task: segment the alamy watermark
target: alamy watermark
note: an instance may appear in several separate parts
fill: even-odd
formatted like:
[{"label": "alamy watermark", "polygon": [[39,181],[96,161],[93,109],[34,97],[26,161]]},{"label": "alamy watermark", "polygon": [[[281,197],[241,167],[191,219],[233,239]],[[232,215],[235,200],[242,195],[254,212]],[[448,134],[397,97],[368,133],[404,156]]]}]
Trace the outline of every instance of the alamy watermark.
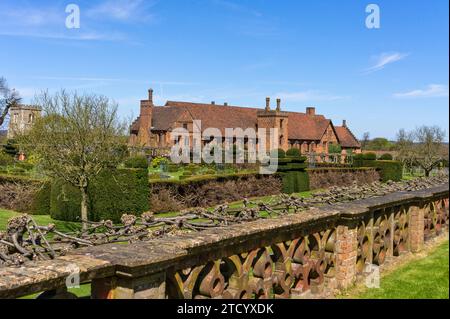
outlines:
[{"label": "alamy watermark", "polygon": [[365,279],[365,284],[367,288],[380,288],[380,273],[379,266],[372,264],[366,264],[364,271]]},{"label": "alamy watermark", "polygon": [[225,163],[229,164],[250,163],[261,163],[260,168],[260,174],[273,174],[277,171],[278,165],[278,157],[276,153],[279,146],[279,128],[258,128],[257,130],[252,128],[225,128],[223,137],[223,131],[217,128],[207,128],[202,131],[202,125],[200,120],[193,120],[192,135],[186,127],[180,127],[173,130],[170,135],[170,139],[174,144],[171,149],[170,158],[173,163],[205,163],[210,164],[214,163],[219,164]]},{"label": "alamy watermark", "polygon": [[370,14],[366,17],[365,24],[368,29],[380,29],[380,7],[376,4],[370,4],[366,6],[366,13]]},{"label": "alamy watermark", "polygon": [[68,4],[65,9],[65,12],[68,14],[66,18],[65,23],[66,28],[71,29],[79,29],[81,25],[80,24],[81,19],[80,14],[80,9],[78,5],[74,4]]}]

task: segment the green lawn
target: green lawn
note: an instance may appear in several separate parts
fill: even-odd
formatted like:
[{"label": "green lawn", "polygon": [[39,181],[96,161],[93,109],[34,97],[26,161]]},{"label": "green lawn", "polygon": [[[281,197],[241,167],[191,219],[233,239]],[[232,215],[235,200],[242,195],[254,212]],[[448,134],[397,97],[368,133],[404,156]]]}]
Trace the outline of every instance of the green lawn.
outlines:
[{"label": "green lawn", "polygon": [[373,299],[449,299],[449,242],[446,241],[431,252],[427,257],[411,261],[404,265],[381,277],[379,290],[375,288],[371,289],[365,288],[356,292],[349,291],[349,295],[344,298]]},{"label": "green lawn", "polygon": [[[53,219],[48,215],[32,215],[37,224],[42,226],[47,225],[51,223],[54,223],[59,231],[66,232],[72,232],[81,229],[80,223],[70,222],[58,221]],[[0,231],[5,230],[8,220],[13,217],[21,214],[13,211],[5,210],[0,208]]]}]

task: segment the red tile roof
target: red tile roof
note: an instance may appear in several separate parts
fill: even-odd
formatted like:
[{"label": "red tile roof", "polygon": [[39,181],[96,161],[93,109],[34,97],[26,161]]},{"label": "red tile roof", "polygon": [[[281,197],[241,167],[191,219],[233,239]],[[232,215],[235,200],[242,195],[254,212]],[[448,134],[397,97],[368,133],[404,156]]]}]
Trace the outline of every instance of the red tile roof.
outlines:
[{"label": "red tile roof", "polygon": [[[184,114],[188,114],[189,118],[202,121],[202,131],[210,127],[219,128],[224,135],[225,128],[256,128],[257,120],[257,112],[264,110],[260,108],[244,107],[213,104],[194,103],[188,102],[168,101],[164,106],[157,106],[153,107],[153,130],[170,131],[173,127],[175,122]],[[288,139],[301,140],[311,140],[320,141],[331,121],[322,115],[308,115],[304,113],[294,112],[284,112],[288,114]],[[343,141],[345,147],[357,147],[359,144],[350,131],[345,128],[341,128],[336,132],[338,139]],[[139,125],[140,117],[131,126],[132,131],[137,131]]]},{"label": "red tile roof", "polygon": [[359,142],[349,128],[345,126],[335,126],[335,129],[340,145],[345,148],[360,148],[361,146]]}]

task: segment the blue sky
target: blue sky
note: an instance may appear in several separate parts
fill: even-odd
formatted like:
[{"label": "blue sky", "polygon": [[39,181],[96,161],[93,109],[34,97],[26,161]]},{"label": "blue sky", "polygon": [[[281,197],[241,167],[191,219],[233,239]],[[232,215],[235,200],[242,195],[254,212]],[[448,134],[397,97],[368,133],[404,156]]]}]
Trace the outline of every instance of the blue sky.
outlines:
[{"label": "blue sky", "polygon": [[[11,87],[16,87],[28,103],[39,90],[48,89],[54,91],[62,88],[107,95],[119,103],[121,116],[128,117],[139,113],[139,100],[145,98],[149,87],[154,87],[158,104],[170,100],[227,103],[234,105],[264,106],[266,96],[281,97],[283,109],[303,112],[306,106],[316,106],[318,113],[323,114],[338,124],[345,118],[358,138],[367,130],[374,137],[394,138],[399,128],[411,129],[419,125],[438,125],[446,130],[448,139],[449,25],[448,0],[346,1],[325,0],[305,1],[246,0],[150,0],[48,1],[0,0],[0,76],[6,77]],[[366,6],[371,3],[379,5],[381,21],[379,29],[366,29]],[[79,5],[81,17],[79,29],[67,29],[65,7],[71,3]]]}]

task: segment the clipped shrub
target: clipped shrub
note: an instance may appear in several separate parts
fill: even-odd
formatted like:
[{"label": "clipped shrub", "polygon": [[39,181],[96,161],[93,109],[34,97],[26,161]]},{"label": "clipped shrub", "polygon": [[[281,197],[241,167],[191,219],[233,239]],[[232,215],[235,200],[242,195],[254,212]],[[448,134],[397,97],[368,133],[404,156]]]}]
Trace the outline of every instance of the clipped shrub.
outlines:
[{"label": "clipped shrub", "polygon": [[289,157],[300,157],[301,155],[300,150],[296,148],[291,148],[286,152],[286,156]]},{"label": "clipped shrub", "polygon": [[382,154],[379,159],[380,160],[393,160],[393,156],[389,153],[384,153],[386,154]]},{"label": "clipped shrub", "polygon": [[[97,221],[110,219],[114,222],[120,222],[120,218],[124,213],[137,215],[149,210],[149,197],[148,174],[147,169],[115,169],[102,172],[91,184],[88,189],[89,203],[89,219],[93,221]],[[54,181],[52,185],[50,204],[50,210],[52,218],[59,220],[70,221],[78,221],[80,216],[80,207],[81,195],[78,189],[61,181]]]},{"label": "clipped shrub", "polygon": [[403,166],[401,162],[400,161],[382,160],[376,160],[378,161],[374,161],[374,165],[378,168],[380,169],[380,174],[383,182],[385,182],[389,180],[395,181],[399,181],[402,179],[403,175]]},{"label": "clipped shrub", "polygon": [[282,178],[283,186],[282,190],[284,194],[285,193],[289,194],[306,191],[310,190],[309,181],[309,176],[307,172],[301,171],[291,171],[282,174]]},{"label": "clipped shrub", "polygon": [[131,157],[125,160],[124,164],[126,168],[143,169],[147,169],[148,167],[148,162],[146,157],[141,155],[142,156],[137,156]]},{"label": "clipped shrub", "polygon": [[363,154],[363,160],[376,160],[377,157],[375,153],[369,152],[371,153],[367,153]]},{"label": "clipped shrub", "polygon": [[286,156],[286,154],[284,150],[280,148],[276,150],[277,158],[280,159],[285,158]]},{"label": "clipped shrub", "polygon": [[381,180],[385,182],[389,180],[396,181],[400,181],[403,176],[403,167],[402,163],[398,161],[388,160],[354,160],[353,167],[373,167],[377,168],[380,172]]},{"label": "clipped shrub", "polygon": [[172,163],[169,163],[167,166],[167,172],[173,173],[178,171],[178,169],[179,169],[177,165]]}]

